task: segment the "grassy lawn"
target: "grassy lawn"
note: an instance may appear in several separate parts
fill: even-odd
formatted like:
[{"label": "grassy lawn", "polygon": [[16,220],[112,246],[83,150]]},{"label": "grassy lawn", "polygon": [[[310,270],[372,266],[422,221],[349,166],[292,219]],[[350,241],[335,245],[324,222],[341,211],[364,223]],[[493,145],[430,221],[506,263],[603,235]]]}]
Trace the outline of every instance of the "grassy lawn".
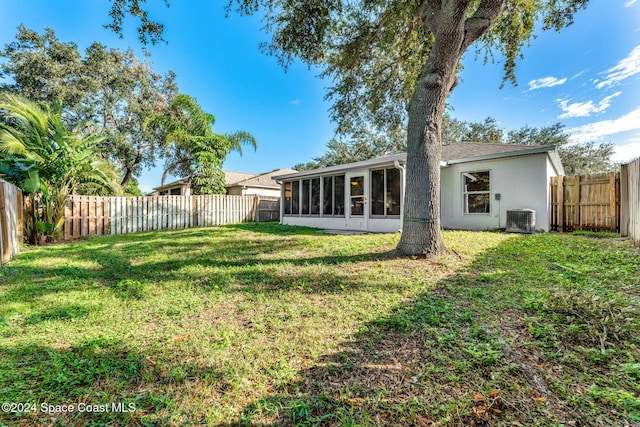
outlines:
[{"label": "grassy lawn", "polygon": [[434,262],[398,257],[393,251],[399,235],[326,235],[310,229],[267,224],[246,225],[96,238],[74,244],[28,249],[0,271],[0,402],[29,404],[22,413],[0,412],[0,425],[141,425],[145,426],[222,425],[372,426],[377,425],[452,426],[640,425],[640,252],[619,239],[555,234],[523,235],[446,231],[444,240],[453,253]]}]

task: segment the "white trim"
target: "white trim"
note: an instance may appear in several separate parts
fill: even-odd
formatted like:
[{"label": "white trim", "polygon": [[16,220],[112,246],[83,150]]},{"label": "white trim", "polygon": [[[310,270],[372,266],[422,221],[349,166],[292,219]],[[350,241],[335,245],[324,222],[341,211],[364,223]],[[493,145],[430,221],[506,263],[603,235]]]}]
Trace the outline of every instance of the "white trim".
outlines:
[{"label": "white trim", "polygon": [[[462,215],[491,215],[493,205],[491,200],[492,190],[492,174],[490,169],[483,169],[479,170],[471,171],[466,171],[461,173],[462,197]],[[489,212],[468,212],[469,205],[467,196],[472,195],[477,195],[480,194],[488,194]],[[484,172],[488,173],[489,177],[489,186],[488,190],[476,191],[467,191],[465,184],[465,178],[470,179],[473,183],[478,179],[471,174],[475,174],[484,173]]]},{"label": "white trim", "polygon": [[[493,154],[479,156],[449,160],[445,163],[450,164],[454,164],[470,162],[475,161],[490,160],[508,157],[512,157],[526,155],[536,154],[555,151],[555,146],[545,146],[541,147],[534,147],[536,148],[509,151]],[[515,145],[513,144],[503,144],[506,145]]]}]

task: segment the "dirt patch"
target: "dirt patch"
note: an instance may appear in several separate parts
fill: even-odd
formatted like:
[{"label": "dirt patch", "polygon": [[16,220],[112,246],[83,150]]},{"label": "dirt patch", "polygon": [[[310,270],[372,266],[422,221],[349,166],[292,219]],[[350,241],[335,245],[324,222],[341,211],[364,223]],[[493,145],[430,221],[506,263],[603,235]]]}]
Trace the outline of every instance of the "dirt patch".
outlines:
[{"label": "dirt patch", "polygon": [[522,313],[513,310],[509,310],[496,315],[496,327],[486,323],[482,325],[486,331],[497,336],[502,343],[505,356],[512,361],[518,364],[529,386],[540,395],[540,401],[544,402],[549,410],[564,424],[568,426],[574,426],[579,425],[566,402],[555,395],[548,385],[547,378],[558,376],[562,371],[562,367],[547,362],[541,349],[537,346],[524,321]]}]

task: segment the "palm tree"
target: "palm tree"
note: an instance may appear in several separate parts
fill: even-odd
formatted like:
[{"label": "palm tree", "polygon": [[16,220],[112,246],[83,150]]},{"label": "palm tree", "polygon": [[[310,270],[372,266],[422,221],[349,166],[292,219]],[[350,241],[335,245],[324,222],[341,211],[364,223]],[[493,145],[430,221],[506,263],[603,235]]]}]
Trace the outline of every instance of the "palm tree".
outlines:
[{"label": "palm tree", "polygon": [[236,151],[242,154],[242,145],[248,145],[257,148],[255,138],[248,132],[240,131],[224,135],[214,133],[212,127],[215,122],[215,117],[211,114],[204,111],[194,98],[184,94],[179,94],[173,98],[171,104],[163,114],[155,115],[147,122],[147,126],[159,129],[165,134],[165,156],[168,158],[162,178],[162,185],[168,173],[185,178],[191,183],[194,194],[224,193],[224,179],[221,168],[226,156],[232,151]]},{"label": "palm tree", "polygon": [[97,152],[97,144],[103,139],[94,134],[88,126],[68,130],[65,126],[62,117],[62,109],[59,103],[52,106],[40,105],[18,95],[0,93],[0,177],[18,186],[30,197],[31,207],[26,223],[26,233],[31,243],[39,243],[46,239],[50,239],[61,229],[64,219],[64,209],[67,197],[81,189],[102,189],[108,192],[113,192],[112,180],[115,169]]}]

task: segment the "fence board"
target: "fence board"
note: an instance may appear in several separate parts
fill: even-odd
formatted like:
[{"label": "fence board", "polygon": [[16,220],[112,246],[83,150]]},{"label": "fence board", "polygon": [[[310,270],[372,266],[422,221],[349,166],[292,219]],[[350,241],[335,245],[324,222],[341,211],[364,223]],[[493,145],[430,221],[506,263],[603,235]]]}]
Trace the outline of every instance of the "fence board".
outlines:
[{"label": "fence board", "polygon": [[620,173],[611,172],[601,174],[551,177],[551,228],[560,231],[585,230],[620,232]]},{"label": "fence board", "polygon": [[63,228],[64,240],[76,239],[86,235],[123,234],[161,230],[172,230],[194,227],[213,226],[241,222],[250,222],[265,216],[257,214],[256,207],[260,204],[256,200],[257,196],[233,196],[217,195],[179,196],[107,197],[71,195],[65,208],[65,220]]},{"label": "fence board", "polygon": [[621,166],[621,183],[620,187],[621,195],[621,235],[630,237],[636,246],[640,246],[640,158],[632,162]]},{"label": "fence board", "polygon": [[0,181],[0,265],[9,261],[13,256],[19,252],[19,247],[22,240],[23,202],[22,194],[21,190],[8,182]]},{"label": "fence board", "polygon": [[279,221],[280,217],[280,209],[279,198],[277,197],[268,198],[264,197],[259,197],[261,198],[256,198],[256,213],[257,211],[256,221],[258,222]]}]

